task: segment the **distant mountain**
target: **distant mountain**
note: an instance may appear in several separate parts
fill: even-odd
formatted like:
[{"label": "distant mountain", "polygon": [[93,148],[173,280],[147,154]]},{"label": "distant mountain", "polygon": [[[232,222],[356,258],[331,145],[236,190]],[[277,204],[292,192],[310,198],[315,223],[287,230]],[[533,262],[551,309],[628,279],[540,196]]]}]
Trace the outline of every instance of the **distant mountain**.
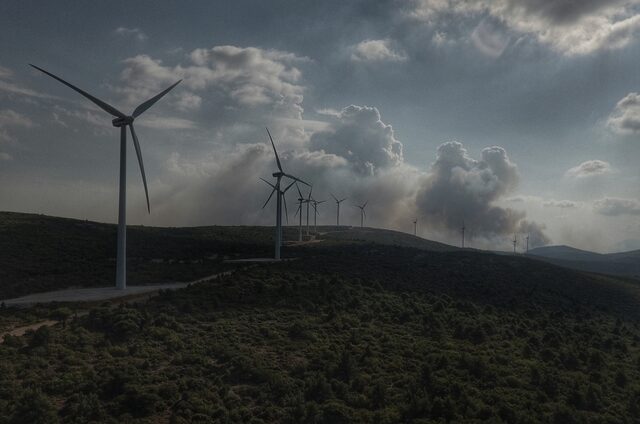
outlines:
[{"label": "distant mountain", "polygon": [[622,276],[640,278],[640,250],[636,250],[625,252],[602,254],[578,249],[568,246],[547,246],[530,250],[528,255],[537,257],[548,262],[574,269],[592,272]]}]

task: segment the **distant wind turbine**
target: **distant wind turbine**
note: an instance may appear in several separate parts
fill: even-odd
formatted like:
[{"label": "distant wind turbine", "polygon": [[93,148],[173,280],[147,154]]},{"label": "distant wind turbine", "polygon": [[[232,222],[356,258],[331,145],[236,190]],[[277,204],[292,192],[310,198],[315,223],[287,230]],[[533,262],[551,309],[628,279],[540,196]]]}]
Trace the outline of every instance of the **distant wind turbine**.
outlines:
[{"label": "distant wind turbine", "polygon": [[417,236],[417,221],[418,221],[416,217],[413,222],[414,226],[414,236]]},{"label": "distant wind turbine", "polygon": [[302,193],[300,189],[296,183],[296,187],[299,194],[298,201],[298,207],[295,215],[299,215],[299,242],[302,242],[302,205],[308,200],[304,198]]},{"label": "distant wind turbine", "polygon": [[310,222],[309,219],[310,205],[313,199],[312,198],[312,194],[313,186],[311,186],[309,191],[308,196],[305,202],[306,204],[306,234],[308,238],[310,234],[309,229]]},{"label": "distant wind turbine", "polygon": [[340,203],[347,199],[348,198],[345,198],[338,200],[338,198],[332,194],[331,195],[335,201],[337,206],[337,215],[336,226],[339,226],[340,210]]},{"label": "distant wind turbine", "polygon": [[356,207],[360,209],[361,211],[361,228],[363,228],[363,226],[364,218],[366,217],[365,208],[368,202],[369,201],[364,201],[366,202],[362,205],[353,205]]},{"label": "distant wind turbine", "polygon": [[528,253],[529,249],[529,242],[530,234],[527,234],[526,239],[526,253]]},{"label": "distant wind turbine", "polygon": [[460,247],[464,248],[465,246],[465,231],[466,229],[464,220],[463,219],[462,226],[462,230],[461,228],[462,236],[462,246]]},{"label": "distant wind turbine", "polygon": [[314,209],[314,232],[317,233],[317,217],[319,213],[318,210],[318,205],[323,203],[327,201],[325,200],[320,201],[313,199],[312,200],[312,205]]},{"label": "distant wind turbine", "polygon": [[517,239],[517,235],[515,234],[514,233],[514,238],[512,242],[513,244],[513,253],[516,254]]},{"label": "distant wind turbine", "polygon": [[[278,169],[279,170],[271,175],[277,179],[275,184],[268,183],[273,188],[267,200],[263,206],[263,209],[267,205],[274,193],[277,193],[276,198],[276,215],[275,238],[275,259],[279,260],[281,255],[282,237],[282,201],[286,192],[296,181],[309,186],[309,184],[294,176],[284,172],[276,150],[274,141],[267,127],[267,132],[272,145]],[[294,181],[283,190],[281,188],[281,181],[284,176]],[[285,214],[286,212],[286,200],[285,202]]]},{"label": "distant wind turbine", "polygon": [[131,115],[126,115],[114,107],[47,71],[34,65],[30,64],[30,66],[57,80],[77,92],[108,113],[115,117],[112,121],[112,125],[120,129],[120,147],[119,202],[117,246],[116,281],[116,288],[120,290],[126,289],[126,149],[127,127],[129,127],[142,176],[148,210],[150,214],[150,205],[141,149],[133,124],[135,119],[151,107],[182,81],[178,81],[160,93],[137,106]]}]

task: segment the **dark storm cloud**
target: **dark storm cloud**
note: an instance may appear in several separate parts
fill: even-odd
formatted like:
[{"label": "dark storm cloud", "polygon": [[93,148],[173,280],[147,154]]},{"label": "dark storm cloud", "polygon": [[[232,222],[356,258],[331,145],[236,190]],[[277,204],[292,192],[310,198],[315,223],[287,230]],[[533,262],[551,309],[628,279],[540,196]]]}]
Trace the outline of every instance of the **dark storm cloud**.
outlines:
[{"label": "dark storm cloud", "polygon": [[419,213],[424,215],[430,224],[442,226],[452,231],[456,231],[461,227],[463,220],[467,226],[473,227],[475,234],[487,237],[524,231],[535,233],[537,239],[544,240],[542,228],[536,224],[524,221],[526,213],[496,206],[495,202],[515,189],[519,181],[517,166],[511,162],[503,148],[496,146],[483,149],[480,160],[472,159],[460,142],[446,142],[438,148],[437,157],[428,174],[421,183],[417,193],[416,202]]}]

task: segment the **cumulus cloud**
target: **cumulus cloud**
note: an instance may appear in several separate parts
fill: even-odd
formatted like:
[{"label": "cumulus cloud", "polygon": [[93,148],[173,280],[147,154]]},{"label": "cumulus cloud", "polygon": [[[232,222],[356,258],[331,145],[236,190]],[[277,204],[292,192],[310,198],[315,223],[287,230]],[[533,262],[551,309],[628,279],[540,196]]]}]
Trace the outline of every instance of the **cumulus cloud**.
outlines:
[{"label": "cumulus cloud", "polygon": [[391,61],[397,62],[404,61],[408,58],[403,51],[392,49],[390,40],[383,39],[385,40],[366,40],[359,43],[352,47],[353,53],[352,51],[351,59],[355,61],[366,61],[370,62]]},{"label": "cumulus cloud", "polygon": [[614,131],[621,134],[632,134],[637,133],[640,129],[640,93],[632,92],[619,101],[616,105],[614,110],[608,119],[607,123],[610,128]]},{"label": "cumulus cloud", "polygon": [[148,39],[147,35],[138,28],[133,28],[119,27],[114,30],[114,34],[119,36],[128,38],[132,38],[139,41],[144,41]]},{"label": "cumulus cloud", "polygon": [[[186,114],[183,118],[197,122],[199,126],[215,129],[219,139],[228,138],[255,137],[255,133],[247,136],[248,127],[262,127],[266,124],[281,123],[280,128],[273,131],[287,140],[301,140],[305,137],[302,119],[304,87],[301,83],[302,74],[297,65],[308,63],[310,59],[279,50],[268,50],[251,47],[217,46],[210,48],[197,48],[187,55],[187,62],[171,65],[147,55],[139,55],[124,60],[125,68],[120,75],[125,87],[115,88],[131,107],[160,91],[180,78],[184,81],[171,94],[177,101],[160,104],[161,112],[169,103],[174,107],[173,114]],[[283,124],[284,119],[294,120],[298,126],[291,125],[292,121]]]},{"label": "cumulus cloud", "polygon": [[467,17],[490,17],[501,22],[513,31],[531,35],[540,42],[549,46],[558,52],[568,55],[583,55],[606,49],[618,49],[626,46],[634,39],[640,29],[640,17],[637,13],[639,0],[613,0],[609,1],[589,0],[585,1],[563,0],[499,0],[470,2],[463,0],[416,0],[408,13],[411,17],[432,23],[438,23],[438,17],[447,14],[461,15]]},{"label": "cumulus cloud", "polygon": [[365,175],[373,175],[378,169],[391,167],[403,163],[402,143],[395,138],[392,126],[384,123],[377,108],[373,107],[351,105],[343,109],[336,118],[336,122],[326,131],[317,132],[311,136],[311,148],[340,156],[348,160],[359,173]]},{"label": "cumulus cloud", "polygon": [[586,178],[598,176],[607,175],[612,173],[612,168],[609,162],[599,160],[589,160],[569,169],[565,174],[568,178]]},{"label": "cumulus cloud", "polygon": [[456,232],[464,219],[467,226],[474,228],[474,234],[489,238],[526,230],[533,233],[541,240],[546,240],[543,233],[543,228],[532,222],[524,221],[526,213],[496,206],[495,202],[512,192],[519,182],[519,174],[516,165],[511,161],[503,148],[496,146],[483,149],[480,161],[471,158],[461,143],[453,141],[442,144],[438,149],[436,161],[432,165],[428,174],[423,178],[417,191],[416,202],[419,213],[425,216],[430,224]]},{"label": "cumulus cloud", "polygon": [[634,199],[616,198],[605,197],[607,198],[600,199],[594,202],[594,211],[599,214],[607,216],[636,215],[640,215],[640,202]]}]

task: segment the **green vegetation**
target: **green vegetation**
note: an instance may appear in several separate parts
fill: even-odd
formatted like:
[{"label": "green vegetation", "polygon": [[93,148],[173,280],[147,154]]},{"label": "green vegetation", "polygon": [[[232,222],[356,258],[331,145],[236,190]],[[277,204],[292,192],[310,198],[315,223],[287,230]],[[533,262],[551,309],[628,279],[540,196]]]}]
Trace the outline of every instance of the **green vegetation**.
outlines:
[{"label": "green vegetation", "polygon": [[100,306],[62,326],[40,329],[20,338],[8,338],[0,348],[0,423],[80,422],[361,423],[503,422],[510,423],[635,423],[640,419],[640,366],[639,287],[613,279],[583,274],[523,258],[464,252],[443,253],[366,243],[325,246],[319,244],[298,250],[300,260],[239,271],[230,276],[174,292],[165,292],[145,303]]}]

